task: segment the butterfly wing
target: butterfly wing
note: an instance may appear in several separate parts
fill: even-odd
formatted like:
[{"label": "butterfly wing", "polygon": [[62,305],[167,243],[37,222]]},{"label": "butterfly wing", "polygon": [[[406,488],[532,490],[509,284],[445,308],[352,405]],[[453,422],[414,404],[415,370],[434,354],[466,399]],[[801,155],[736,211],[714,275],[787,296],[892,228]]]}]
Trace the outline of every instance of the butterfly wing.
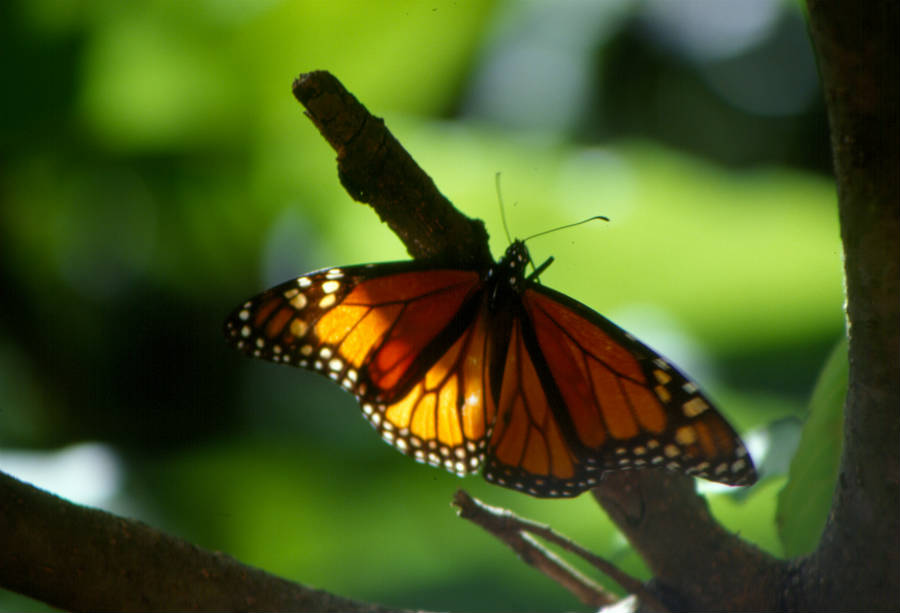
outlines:
[{"label": "butterfly wing", "polygon": [[329,377],[356,396],[366,417],[386,441],[413,458],[461,474],[477,471],[483,462],[485,479],[541,497],[572,497],[597,484],[605,470],[660,466],[734,485],[752,484],[757,474],[739,437],[692,382],[645,345],[584,305],[523,277],[522,270],[529,258],[522,242],[515,242],[499,264],[483,275],[475,270],[433,269],[417,261],[319,270],[282,284],[247,301],[226,320],[225,335],[237,349],[251,356],[309,369]]},{"label": "butterfly wing", "polygon": [[386,440],[408,456],[462,474],[479,469],[492,418],[483,399],[486,340],[486,310],[481,277],[476,271],[430,268],[412,261],[320,270],[281,284],[245,302],[226,319],[225,334],[234,347],[251,356],[309,369],[327,376],[358,397],[365,416]]},{"label": "butterfly wing", "polygon": [[556,404],[550,397],[554,390],[543,384],[541,373],[547,369],[539,353],[530,348],[528,323],[522,316],[512,316],[508,334],[495,334],[489,347],[489,359],[495,360],[501,369],[488,395],[490,412],[497,415],[486,455],[484,477],[489,481],[505,487],[521,490],[538,497],[565,497],[577,495],[596,483],[600,474],[595,467],[581,461],[563,429],[559,417],[552,407]]},{"label": "butterfly wing", "polygon": [[534,284],[522,293],[522,304],[528,320],[523,338],[525,350],[535,365],[535,378],[539,380],[558,428],[566,442],[576,467],[572,472],[576,475],[587,475],[580,487],[584,490],[596,481],[596,474],[606,470],[660,466],[732,485],[746,485],[755,482],[756,474],[751,460],[739,437],[698,388],[672,365],[632,336],[587,307],[556,291]]}]

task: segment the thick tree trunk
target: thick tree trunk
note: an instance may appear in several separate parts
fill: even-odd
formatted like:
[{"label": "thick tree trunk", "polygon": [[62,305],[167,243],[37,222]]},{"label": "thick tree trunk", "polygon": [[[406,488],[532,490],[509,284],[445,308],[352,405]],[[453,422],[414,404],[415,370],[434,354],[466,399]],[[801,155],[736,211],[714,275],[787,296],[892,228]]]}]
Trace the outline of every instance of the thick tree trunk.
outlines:
[{"label": "thick tree trunk", "polygon": [[850,3],[809,0],[810,30],[817,55],[828,108],[845,264],[850,371],[849,390],[845,406],[843,458],[831,512],[818,550],[797,565],[800,588],[788,604],[800,609],[897,609],[900,605],[900,394],[900,289],[900,191],[898,187],[900,128],[898,121],[898,52],[898,2]]}]

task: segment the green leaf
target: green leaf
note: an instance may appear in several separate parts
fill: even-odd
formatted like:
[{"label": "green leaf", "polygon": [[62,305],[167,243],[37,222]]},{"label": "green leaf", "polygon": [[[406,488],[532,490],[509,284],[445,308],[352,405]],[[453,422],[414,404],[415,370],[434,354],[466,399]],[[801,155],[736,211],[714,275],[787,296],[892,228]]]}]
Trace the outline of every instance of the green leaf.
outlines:
[{"label": "green leaf", "polygon": [[848,346],[846,336],[837,345],[827,360],[813,391],[809,406],[809,412],[796,453],[791,463],[788,482],[779,494],[776,516],[777,529],[786,555],[790,557],[806,554],[815,548],[821,535],[830,508],[839,465],[842,441],[843,406],[848,384]]}]

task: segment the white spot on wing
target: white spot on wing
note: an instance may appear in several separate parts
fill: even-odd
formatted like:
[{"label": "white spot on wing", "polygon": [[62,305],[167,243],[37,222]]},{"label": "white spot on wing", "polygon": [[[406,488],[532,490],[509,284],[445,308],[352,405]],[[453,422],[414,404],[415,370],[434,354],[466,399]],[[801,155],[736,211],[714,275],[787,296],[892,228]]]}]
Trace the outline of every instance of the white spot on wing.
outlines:
[{"label": "white spot on wing", "polygon": [[291,334],[297,338],[301,338],[305,336],[309,328],[307,323],[299,319],[293,319],[289,327]]},{"label": "white spot on wing", "polygon": [[302,310],[308,304],[308,300],[305,294],[299,293],[290,299],[290,303],[292,307],[296,310]]}]

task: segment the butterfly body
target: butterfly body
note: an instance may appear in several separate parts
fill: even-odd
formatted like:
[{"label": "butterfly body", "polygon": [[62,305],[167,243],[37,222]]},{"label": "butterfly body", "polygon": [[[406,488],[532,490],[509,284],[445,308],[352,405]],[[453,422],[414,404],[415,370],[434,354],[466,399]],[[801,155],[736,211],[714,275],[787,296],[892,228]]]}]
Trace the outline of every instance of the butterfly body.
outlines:
[{"label": "butterfly body", "polygon": [[386,441],[413,458],[463,475],[481,470],[487,480],[540,497],[572,497],[597,484],[604,471],[661,466],[737,486],[755,481],[754,466],[739,438],[692,382],[650,349],[588,307],[538,283],[537,276],[546,264],[529,277],[524,276],[530,257],[522,241],[514,241],[500,261],[485,270],[448,269],[417,261],[322,269],[277,286],[239,306],[226,321],[225,335],[236,348],[252,356],[318,371],[355,395],[365,416]]}]

